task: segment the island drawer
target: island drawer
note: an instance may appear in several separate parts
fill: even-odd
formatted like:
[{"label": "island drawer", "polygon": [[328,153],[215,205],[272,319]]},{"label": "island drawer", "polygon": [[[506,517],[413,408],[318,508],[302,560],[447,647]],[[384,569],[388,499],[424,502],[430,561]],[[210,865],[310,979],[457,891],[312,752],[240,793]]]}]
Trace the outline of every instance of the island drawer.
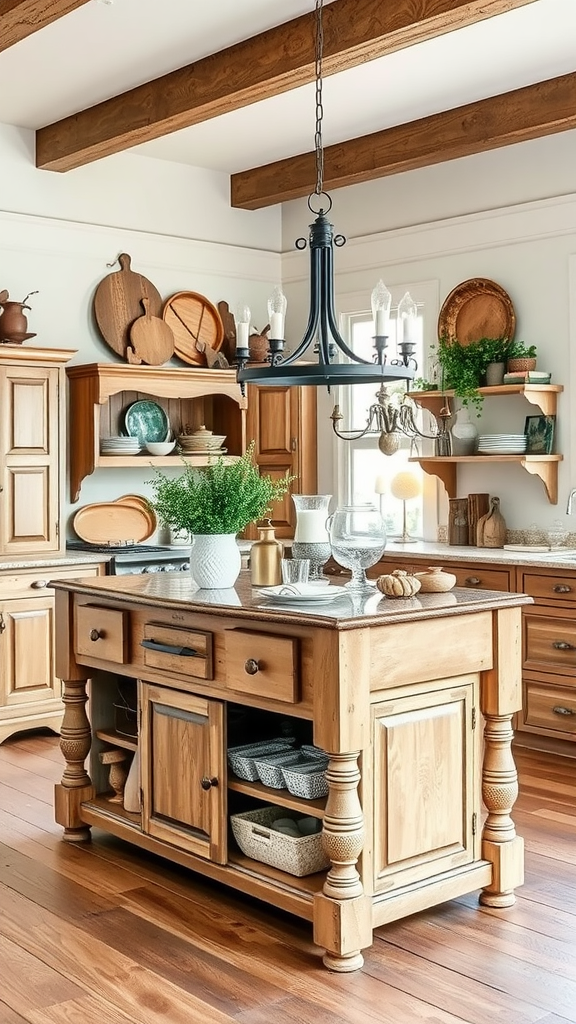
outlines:
[{"label": "island drawer", "polygon": [[519,591],[528,594],[537,600],[557,602],[569,606],[576,604],[576,576],[572,574],[564,574],[556,573],[541,574],[532,572],[523,572],[520,577]]},{"label": "island drawer", "polygon": [[108,661],[118,664],[128,663],[128,613],[119,609],[111,609],[89,604],[83,605],[76,604],[75,613],[75,650],[77,654],[104,661]]},{"label": "island drawer", "polygon": [[213,679],[213,633],[171,626],[161,623],[147,623],[144,627],[144,635],[140,643],[144,653],[144,664],[148,667],[203,679]]},{"label": "island drawer", "polygon": [[524,724],[530,728],[552,730],[562,733],[568,738],[576,739],[576,687],[555,685],[549,685],[536,680],[524,679]]},{"label": "island drawer", "polygon": [[297,638],[267,634],[238,629],[233,629],[225,631],[226,666],[226,688],[235,690],[241,694],[250,694],[283,702],[294,703],[300,699],[299,660],[299,643]]}]

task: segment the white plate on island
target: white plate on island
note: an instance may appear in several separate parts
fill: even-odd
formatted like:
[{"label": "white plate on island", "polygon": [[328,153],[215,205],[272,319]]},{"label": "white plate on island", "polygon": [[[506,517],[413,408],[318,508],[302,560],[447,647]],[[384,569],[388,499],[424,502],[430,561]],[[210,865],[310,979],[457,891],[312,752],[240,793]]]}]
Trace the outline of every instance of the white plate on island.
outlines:
[{"label": "white plate on island", "polygon": [[312,583],[301,583],[299,584],[281,584],[276,586],[259,589],[258,594],[277,603],[290,604],[312,603],[317,604],[330,602],[339,597],[346,596],[346,592],[339,586],[323,585],[319,586]]}]

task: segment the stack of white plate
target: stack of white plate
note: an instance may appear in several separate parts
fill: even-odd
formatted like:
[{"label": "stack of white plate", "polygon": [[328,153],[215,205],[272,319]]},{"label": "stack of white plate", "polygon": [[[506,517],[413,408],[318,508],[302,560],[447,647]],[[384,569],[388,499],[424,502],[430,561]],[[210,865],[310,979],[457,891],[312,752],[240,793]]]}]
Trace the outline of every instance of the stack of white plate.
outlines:
[{"label": "stack of white plate", "polygon": [[489,435],[480,435],[478,443],[478,454],[491,455],[489,454],[510,455],[525,454],[527,443],[527,437],[523,434],[491,434]]},{"label": "stack of white plate", "polygon": [[217,435],[204,431],[201,436],[183,434],[179,434],[178,441],[182,453],[188,455],[221,454],[224,450],[222,446],[226,439],[226,435]]},{"label": "stack of white plate", "polygon": [[101,438],[100,447],[101,454],[116,455],[129,455],[138,454],[141,449],[138,437],[112,436],[108,438]]}]

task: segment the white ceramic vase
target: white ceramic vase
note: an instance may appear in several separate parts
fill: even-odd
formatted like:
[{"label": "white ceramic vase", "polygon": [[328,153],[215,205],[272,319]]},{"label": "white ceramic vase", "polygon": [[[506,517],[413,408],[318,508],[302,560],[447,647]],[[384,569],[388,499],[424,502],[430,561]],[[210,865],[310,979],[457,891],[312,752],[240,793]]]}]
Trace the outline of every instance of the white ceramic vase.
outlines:
[{"label": "white ceramic vase", "polygon": [[223,534],[203,535],[197,534],[193,536],[190,558],[190,569],[193,579],[201,589],[224,589],[233,587],[238,577],[241,567],[241,556],[235,534]]},{"label": "white ceramic vase", "polygon": [[456,456],[461,456],[472,455],[476,453],[478,440],[478,432],[476,426],[471,422],[468,407],[462,407],[457,413],[454,424],[451,429],[452,445],[452,454]]}]

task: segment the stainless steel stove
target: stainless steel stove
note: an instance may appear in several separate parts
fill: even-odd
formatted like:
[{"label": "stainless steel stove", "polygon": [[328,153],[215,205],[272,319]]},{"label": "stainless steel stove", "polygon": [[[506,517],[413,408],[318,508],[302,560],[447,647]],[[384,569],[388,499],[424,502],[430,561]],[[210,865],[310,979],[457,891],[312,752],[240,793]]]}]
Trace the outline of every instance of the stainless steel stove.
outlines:
[{"label": "stainless steel stove", "polygon": [[184,571],[189,570],[189,550],[185,548],[178,549],[156,545],[132,544],[99,545],[80,541],[69,541],[67,545],[67,550],[98,554],[105,554],[111,556],[106,564],[108,574],[115,575]]}]

